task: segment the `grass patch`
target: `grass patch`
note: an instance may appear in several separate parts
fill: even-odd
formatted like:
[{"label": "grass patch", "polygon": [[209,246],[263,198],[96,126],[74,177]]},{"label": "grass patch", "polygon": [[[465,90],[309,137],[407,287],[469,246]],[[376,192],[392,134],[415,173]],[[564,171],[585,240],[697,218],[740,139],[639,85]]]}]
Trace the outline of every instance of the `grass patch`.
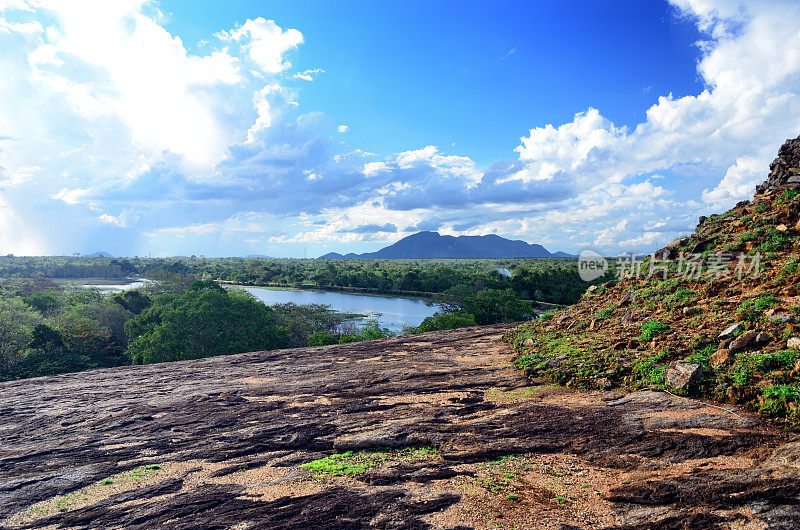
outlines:
[{"label": "grass patch", "polygon": [[800,191],[796,189],[788,189],[782,191],[779,197],[778,203],[780,204],[786,202],[790,201],[797,197]]},{"label": "grass patch", "polygon": [[759,409],[762,414],[773,417],[784,416],[789,416],[793,404],[796,409],[796,404],[800,399],[800,387],[795,385],[780,384],[768,386],[762,389],[762,393],[763,401],[760,406]]},{"label": "grass patch", "polygon": [[57,496],[35,504],[23,512],[13,517],[10,521],[16,521],[15,524],[38,519],[84,507],[119,492],[135,488],[140,483],[157,475],[161,470],[161,465],[154,464],[141,466],[107,478],[67,494]]},{"label": "grass patch", "polygon": [[516,368],[522,370],[530,366],[536,365],[541,362],[541,356],[534,354],[523,354],[514,359],[513,364]]},{"label": "grass patch", "polygon": [[756,373],[764,374],[771,371],[784,369],[794,366],[795,362],[800,358],[800,351],[791,349],[768,353],[759,353],[743,354],[738,357],[731,370],[730,375],[732,380],[736,385],[743,386],[749,383],[753,378]]},{"label": "grass patch", "polygon": [[695,364],[699,364],[703,367],[704,371],[708,370],[710,363],[710,357],[714,354],[717,349],[716,345],[711,344],[691,355],[685,359],[686,362]]},{"label": "grass patch", "polygon": [[659,363],[666,359],[667,353],[662,351],[661,353],[648,357],[635,360],[632,365],[633,386],[637,387],[646,386],[653,386],[660,387],[664,385],[664,373],[666,366]]},{"label": "grass patch", "polygon": [[313,471],[319,475],[342,476],[351,476],[363,474],[368,470],[390,460],[412,460],[437,457],[439,453],[436,449],[429,446],[420,446],[400,449],[380,448],[370,451],[348,451],[341,453],[337,453],[300,465],[302,469]]},{"label": "grass patch", "polygon": [[600,310],[595,314],[595,318],[598,319],[605,319],[611,316],[613,312],[613,308],[606,308],[601,310]]},{"label": "grass patch", "polygon": [[540,317],[541,320],[549,320],[555,315],[558,310],[556,309],[551,309],[541,314]]},{"label": "grass patch", "polygon": [[640,336],[640,340],[645,341],[650,341],[656,336],[665,332],[669,329],[669,324],[662,323],[655,319],[651,319],[643,323],[642,326]]},{"label": "grass patch", "polygon": [[748,231],[744,232],[739,236],[738,240],[738,244],[741,245],[745,243],[757,240],[760,236],[763,230],[764,229],[755,229]]},{"label": "grass patch", "polygon": [[490,389],[486,391],[486,398],[490,401],[502,403],[510,403],[535,398],[548,388],[556,388],[558,385],[539,385],[537,386],[527,386],[510,390],[502,390],[495,388]]},{"label": "grass patch", "polygon": [[786,233],[785,232],[781,232],[774,228],[771,228],[762,242],[757,248],[757,250],[763,253],[777,251],[793,243],[794,238]]},{"label": "grass patch", "polygon": [[492,466],[502,466],[517,459],[515,455],[505,455],[495,460],[487,462],[487,465]]},{"label": "grass patch", "polygon": [[695,291],[688,289],[678,289],[672,294],[666,297],[665,301],[665,305],[670,308],[676,308],[690,303],[697,299],[697,295]]}]

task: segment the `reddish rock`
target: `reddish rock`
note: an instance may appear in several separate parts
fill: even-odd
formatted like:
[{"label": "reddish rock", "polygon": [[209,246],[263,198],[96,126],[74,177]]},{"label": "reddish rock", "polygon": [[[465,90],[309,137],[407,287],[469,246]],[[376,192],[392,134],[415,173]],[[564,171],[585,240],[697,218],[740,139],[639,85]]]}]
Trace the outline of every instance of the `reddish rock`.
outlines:
[{"label": "reddish rock", "polygon": [[720,349],[711,355],[710,359],[711,365],[715,368],[727,363],[733,359],[728,349]]}]

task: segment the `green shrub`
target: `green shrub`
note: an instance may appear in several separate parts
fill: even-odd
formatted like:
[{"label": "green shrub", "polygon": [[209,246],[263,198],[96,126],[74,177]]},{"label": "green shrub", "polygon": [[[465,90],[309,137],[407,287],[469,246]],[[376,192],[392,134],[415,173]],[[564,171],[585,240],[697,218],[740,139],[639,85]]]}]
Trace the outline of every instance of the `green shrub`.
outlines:
[{"label": "green shrub", "polygon": [[540,317],[541,320],[549,320],[556,314],[558,310],[556,309],[551,309],[541,314]]},{"label": "green shrub", "polygon": [[635,387],[641,384],[657,386],[662,386],[664,382],[663,374],[666,366],[658,364],[667,357],[665,351],[655,355],[635,360],[632,365],[632,374],[634,378]]},{"label": "green shrub", "polygon": [[784,265],[781,270],[779,274],[779,278],[784,279],[791,279],[797,276],[800,272],[800,265],[796,262],[789,262]]},{"label": "green shrub", "polygon": [[474,315],[463,313],[453,313],[445,314],[437,313],[432,316],[425,318],[420,325],[415,328],[410,328],[412,333],[421,333],[439,330],[448,330],[477,325]]},{"label": "green shrub", "polygon": [[800,400],[800,388],[794,385],[789,385],[782,384],[778,385],[772,385],[762,389],[763,401],[759,408],[760,412],[765,415],[775,417],[787,415],[788,404],[791,402],[796,403]]},{"label": "green shrub", "polygon": [[741,354],[736,360],[731,372],[731,378],[736,385],[742,386],[748,384],[756,373],[767,373],[771,371],[788,368],[793,366],[800,356],[800,351],[791,349],[768,353],[759,353]]},{"label": "green shrub", "polygon": [[291,340],[287,329],[277,324],[274,311],[243,290],[227,290],[212,281],[193,282],[187,291],[179,295],[167,294],[156,297],[151,306],[124,325],[130,340],[128,354],[133,363],[139,364],[199,358],[227,354],[273,349],[287,347]]},{"label": "green shrub", "polygon": [[380,327],[378,320],[371,319],[355,333],[344,334],[339,337],[339,343],[343,344],[364,341],[375,340],[394,336],[394,333],[388,329]]},{"label": "green shrub", "polygon": [[800,191],[796,189],[788,189],[781,192],[779,199],[779,203],[787,202],[792,200],[797,196]]},{"label": "green shrub", "polygon": [[308,337],[307,341],[309,346],[322,346],[336,344],[338,343],[338,339],[332,334],[324,331],[320,331],[312,334]]},{"label": "green shrub", "polygon": [[755,229],[757,230],[747,231],[743,233],[739,236],[738,242],[740,245],[747,242],[757,240],[760,234],[761,229]]},{"label": "green shrub", "polygon": [[715,344],[711,344],[691,355],[684,360],[690,363],[702,365],[704,369],[707,369],[709,365],[711,355],[717,350],[717,346]]},{"label": "green shrub", "polygon": [[666,297],[666,302],[667,306],[672,308],[687,304],[688,303],[693,300],[697,297],[695,291],[688,289],[678,289],[672,294]]},{"label": "green shrub", "polygon": [[518,369],[524,369],[530,366],[535,365],[542,361],[540,355],[528,354],[524,354],[517,357],[513,362],[514,366]]},{"label": "green shrub", "polygon": [[640,337],[641,341],[651,341],[654,337],[667,331],[669,328],[668,324],[662,323],[655,319],[651,319],[642,324],[642,327]]}]

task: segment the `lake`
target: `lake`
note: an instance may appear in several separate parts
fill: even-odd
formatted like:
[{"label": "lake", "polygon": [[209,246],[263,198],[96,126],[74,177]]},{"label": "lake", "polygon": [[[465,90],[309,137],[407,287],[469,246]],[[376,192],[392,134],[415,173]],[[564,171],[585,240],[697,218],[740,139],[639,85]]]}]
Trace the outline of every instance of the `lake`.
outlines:
[{"label": "lake", "polygon": [[258,287],[241,287],[268,305],[291,302],[299,305],[306,304],[322,304],[330,306],[333,310],[349,313],[365,314],[378,320],[381,326],[400,333],[404,325],[415,326],[419,325],[425,318],[434,314],[438,308],[434,306],[429,306],[422,300],[396,297],[376,296],[324,291],[286,290]]},{"label": "lake", "polygon": [[[330,306],[333,310],[346,313],[359,313],[378,320],[381,327],[397,332],[402,331],[403,326],[418,326],[423,320],[437,311],[438,307],[428,305],[422,300],[398,297],[376,296],[336,292],[237,286],[246,290],[268,305],[291,302],[299,305],[310,304],[321,304]],[[149,280],[144,279],[117,283],[85,284],[80,287],[97,289],[105,294],[144,287]]]},{"label": "lake", "polygon": [[129,290],[141,288],[145,287],[150,280],[144,279],[129,281],[131,280],[126,280],[124,282],[115,283],[110,281],[101,283],[87,283],[78,286],[85,289],[94,289],[104,294],[114,293]]}]

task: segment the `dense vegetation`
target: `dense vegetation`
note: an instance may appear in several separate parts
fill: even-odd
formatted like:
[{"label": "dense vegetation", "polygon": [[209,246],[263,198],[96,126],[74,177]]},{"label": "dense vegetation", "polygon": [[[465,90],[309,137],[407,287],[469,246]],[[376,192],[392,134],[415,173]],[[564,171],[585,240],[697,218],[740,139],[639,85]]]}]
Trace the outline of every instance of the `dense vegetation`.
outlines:
[{"label": "dense vegetation", "polygon": [[286,347],[337,343],[386,337],[392,334],[371,321],[360,327],[352,321],[357,315],[339,313],[320,305],[299,306],[291,303],[267,306],[242,289],[223,289],[218,283],[209,280],[190,282],[183,278],[151,284],[147,289],[131,290],[116,294],[104,294],[98,290],[58,284],[46,278],[6,280],[0,285],[0,380],[15,379],[105,367],[179,360]]},{"label": "dense vegetation", "polygon": [[577,274],[577,259],[431,260],[338,260],[296,259],[198,258],[142,258],[22,257],[0,257],[0,278],[95,278],[116,279],[138,276],[156,279],[184,277],[246,285],[341,289],[391,294],[415,294],[426,296],[461,285],[470,285],[478,289],[511,289],[519,299],[559,304],[572,304],[578,300],[587,287]]},{"label": "dense vegetation", "polygon": [[[267,306],[242,290],[222,288],[219,281],[238,284],[351,289],[359,291],[422,295],[440,306],[440,312],[403,332],[414,333],[478,325],[526,320],[536,315],[531,299],[568,303],[578,298],[587,285],[579,280],[573,260],[349,260],[288,260],[219,258],[128,259],[65,257],[3,257],[0,262],[0,379],[12,379],[106,367],[189,359],[241,352],[288,347],[324,345],[376,339],[393,335],[375,320],[355,325],[360,316],[338,313],[325,306],[286,304]],[[115,281],[138,276],[152,280],[145,288],[112,295],[74,285],[87,278]]]}]

